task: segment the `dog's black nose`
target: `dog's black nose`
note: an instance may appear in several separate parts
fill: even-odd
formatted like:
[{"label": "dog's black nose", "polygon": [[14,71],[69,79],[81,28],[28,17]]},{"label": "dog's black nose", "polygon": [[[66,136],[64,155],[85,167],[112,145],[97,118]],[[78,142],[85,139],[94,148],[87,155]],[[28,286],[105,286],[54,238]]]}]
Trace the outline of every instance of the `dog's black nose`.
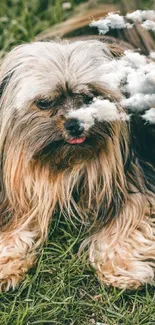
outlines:
[{"label": "dog's black nose", "polygon": [[81,125],[80,121],[79,121],[76,119],[71,119],[67,121],[64,124],[64,126],[71,136],[80,136],[83,132],[84,131],[84,127]]}]

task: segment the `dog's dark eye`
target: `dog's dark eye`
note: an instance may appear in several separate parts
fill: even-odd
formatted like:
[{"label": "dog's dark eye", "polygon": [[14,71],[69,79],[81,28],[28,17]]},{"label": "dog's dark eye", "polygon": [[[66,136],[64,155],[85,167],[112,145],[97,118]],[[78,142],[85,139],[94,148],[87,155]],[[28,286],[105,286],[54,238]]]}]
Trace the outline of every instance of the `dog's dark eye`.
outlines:
[{"label": "dog's dark eye", "polygon": [[36,103],[35,103],[38,108],[42,110],[47,110],[51,108],[53,104],[54,103],[50,100],[40,99],[41,100],[37,100]]},{"label": "dog's dark eye", "polygon": [[87,105],[92,103],[93,99],[93,94],[89,94],[91,95],[85,95],[84,98],[84,103]]}]

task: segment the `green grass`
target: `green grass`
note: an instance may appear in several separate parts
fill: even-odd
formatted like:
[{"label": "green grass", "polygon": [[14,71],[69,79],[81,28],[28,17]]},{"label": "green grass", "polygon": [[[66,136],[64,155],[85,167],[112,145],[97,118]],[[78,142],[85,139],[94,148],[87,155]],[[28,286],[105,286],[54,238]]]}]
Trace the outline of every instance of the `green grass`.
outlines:
[{"label": "green grass", "polygon": [[[40,32],[56,23],[60,22],[65,19],[70,15],[72,11],[63,10],[62,6],[63,0],[2,0],[0,2],[0,54],[1,56],[7,51],[17,44],[20,44],[25,42],[32,41],[36,35]],[[76,5],[85,1],[77,0],[70,0],[73,10]]]},{"label": "green grass", "polygon": [[[106,288],[100,285],[94,271],[87,263],[84,257],[78,257],[77,254],[80,244],[87,235],[84,230],[80,231],[80,224],[76,228],[68,222],[61,220],[59,223],[53,222],[51,226],[51,232],[48,242],[40,253],[37,266],[27,274],[25,279],[21,284],[18,290],[14,292],[4,293],[0,293],[0,325],[19,325],[46,324],[87,325],[98,324],[116,325],[120,324],[127,325],[155,325],[155,296],[154,289],[150,287],[146,287],[141,291],[132,292],[122,291],[112,288]],[[1,56],[12,47],[17,44],[33,40],[35,35],[47,27],[66,18],[68,14],[62,10],[61,1],[35,0],[26,1],[24,0],[12,0],[0,1],[0,44]],[[72,1],[72,7],[83,1]]]},{"label": "green grass", "polygon": [[20,325],[25,324],[77,324],[90,325],[99,322],[109,324],[155,324],[154,305],[155,296],[152,289],[145,288],[143,292],[129,293],[114,289],[107,289],[100,285],[93,270],[80,258],[77,257],[77,251],[85,233],[79,233],[78,229],[74,228],[71,224],[62,221],[54,227],[56,231],[51,231],[49,241],[41,253],[37,267],[32,270],[26,277],[25,281],[21,284],[19,289],[15,292],[1,294],[0,313],[0,324]]},{"label": "green grass", "polygon": [[51,232],[48,243],[40,254],[39,260],[37,266],[27,274],[26,278],[15,292],[3,293],[0,297],[0,325],[23,325],[42,324],[91,325],[100,323],[110,325],[116,325],[120,324],[127,325],[155,325],[155,294],[153,288],[145,288],[141,291],[132,292],[111,288],[106,288],[100,285],[93,269],[87,263],[84,256],[78,257],[77,254],[80,244],[87,234],[84,229],[80,229],[80,224],[76,228],[68,222],[62,220],[58,223],[54,222],[51,226]]}]

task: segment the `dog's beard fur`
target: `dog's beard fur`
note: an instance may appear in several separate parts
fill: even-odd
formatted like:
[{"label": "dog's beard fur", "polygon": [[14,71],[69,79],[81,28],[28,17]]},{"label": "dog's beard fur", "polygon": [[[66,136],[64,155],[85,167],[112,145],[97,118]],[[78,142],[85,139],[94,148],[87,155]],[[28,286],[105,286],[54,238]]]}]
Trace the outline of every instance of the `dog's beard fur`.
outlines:
[{"label": "dog's beard fur", "polygon": [[[87,139],[81,144],[73,144],[68,143],[69,136],[65,128],[65,123],[69,118],[69,113],[79,109],[83,105],[89,107],[94,97],[116,103],[120,95],[106,89],[100,80],[101,71],[100,66],[112,56],[106,45],[96,41],[92,42],[61,43],[37,43],[21,46],[11,52],[5,60],[1,70],[1,140],[0,144],[1,160],[1,198],[0,217],[2,232],[2,237],[12,233],[18,236],[23,231],[31,233],[35,241],[32,248],[33,254],[36,249],[47,237],[49,222],[55,211],[60,211],[70,218],[80,218],[84,223],[85,219],[90,222],[90,228],[99,220],[98,231],[102,233],[101,229],[106,229],[107,233],[116,234],[117,240],[120,232],[126,237],[149,213],[149,208],[154,199],[153,188],[153,182],[146,176],[130,145],[130,131],[128,122],[120,120],[95,119],[92,125],[84,129],[83,135]],[[36,105],[40,99],[52,100],[52,106],[48,109],[42,110]],[[100,250],[91,244],[91,257],[96,255],[95,251]],[[30,250],[28,239],[19,239],[27,243],[26,250]],[[106,283],[114,283],[118,281],[111,280],[107,277]],[[117,104],[118,112],[123,112],[122,108]],[[131,285],[136,286],[138,280],[134,281]],[[95,257],[92,257],[93,262],[95,265]],[[119,215],[124,215],[124,221]],[[96,267],[101,273],[101,268]],[[135,193],[139,194],[134,197]]]}]

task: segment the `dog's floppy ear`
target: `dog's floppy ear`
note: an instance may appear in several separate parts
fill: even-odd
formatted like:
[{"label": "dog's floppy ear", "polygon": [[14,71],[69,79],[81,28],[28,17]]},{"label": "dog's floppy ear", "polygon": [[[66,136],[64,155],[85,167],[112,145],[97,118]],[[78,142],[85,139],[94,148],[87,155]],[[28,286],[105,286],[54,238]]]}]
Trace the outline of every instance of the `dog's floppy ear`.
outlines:
[{"label": "dog's floppy ear", "polygon": [[4,91],[6,88],[12,76],[13,72],[12,72],[8,74],[3,78],[2,79],[0,85],[0,100],[2,96]]},{"label": "dog's floppy ear", "polygon": [[[3,162],[3,155],[4,143],[1,142],[1,138],[0,141],[0,229],[2,229],[8,223],[10,219],[9,210],[9,203],[7,198],[5,192],[3,181],[3,166],[2,168]],[[0,102],[4,92],[7,87],[12,76],[13,72],[7,73],[7,75],[1,75],[1,71],[0,74]],[[0,126],[1,124],[1,118],[0,120]]]},{"label": "dog's floppy ear", "polygon": [[109,50],[113,57],[119,57],[123,55],[125,50],[128,49],[118,44],[107,44]]},{"label": "dog's floppy ear", "polygon": [[107,48],[112,57],[119,57],[123,55],[125,50],[133,50],[133,47],[128,43],[124,41],[117,41],[117,39],[111,37],[107,37],[99,35],[95,35],[94,39],[93,36],[91,39],[97,40],[101,42],[102,44],[106,45],[106,46],[105,50]]}]

